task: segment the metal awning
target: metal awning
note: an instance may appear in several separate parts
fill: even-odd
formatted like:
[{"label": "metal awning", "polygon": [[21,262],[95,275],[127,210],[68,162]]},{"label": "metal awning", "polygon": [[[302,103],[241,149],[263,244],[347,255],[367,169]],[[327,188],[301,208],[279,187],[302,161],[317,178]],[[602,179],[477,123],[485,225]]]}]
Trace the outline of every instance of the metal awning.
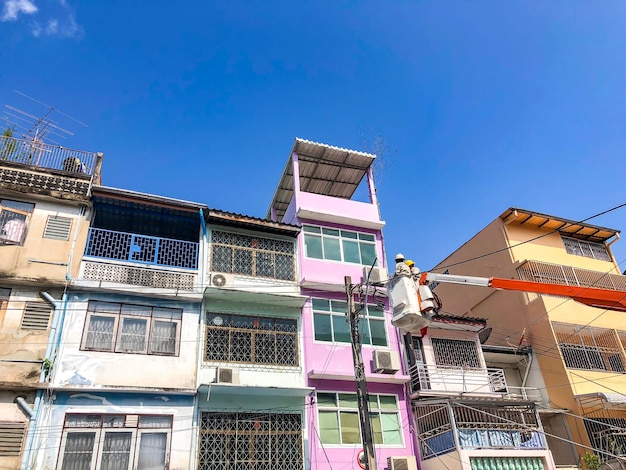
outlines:
[{"label": "metal awning", "polygon": [[278,186],[276,190],[266,216],[270,220],[272,208],[276,210],[277,220],[281,221],[293,197],[294,189],[294,177],[291,157],[295,152],[298,156],[301,191],[346,199],[351,199],[376,156],[368,153],[337,147],[296,138]]},{"label": "metal awning", "polygon": [[559,217],[548,215],[519,208],[512,207],[501,213],[500,218],[507,224],[514,222],[521,225],[526,225],[557,231],[565,235],[580,239],[596,242],[604,242],[615,236],[619,235],[620,231],[614,229],[588,224],[582,221],[576,221]]},{"label": "metal awning", "polygon": [[626,409],[626,394],[603,392],[594,392],[596,393],[581,394],[575,396],[579,403],[586,413],[595,410],[603,408]]}]

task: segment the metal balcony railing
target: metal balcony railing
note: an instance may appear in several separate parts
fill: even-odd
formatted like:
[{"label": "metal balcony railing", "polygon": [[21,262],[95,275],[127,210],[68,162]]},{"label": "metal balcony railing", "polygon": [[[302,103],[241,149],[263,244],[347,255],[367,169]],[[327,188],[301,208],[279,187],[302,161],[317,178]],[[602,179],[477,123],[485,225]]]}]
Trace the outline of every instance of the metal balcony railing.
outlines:
[{"label": "metal balcony railing", "polygon": [[622,275],[590,270],[574,267],[542,262],[532,260],[524,263],[517,270],[520,279],[530,281],[586,287],[594,287],[615,290],[626,290],[626,276]]},{"label": "metal balcony railing", "polygon": [[14,163],[29,165],[41,168],[63,171],[80,175],[90,176],[94,173],[97,155],[96,153],[82,151],[46,144],[38,140],[24,140],[0,135],[0,162],[4,161]]},{"label": "metal balcony railing", "polygon": [[409,368],[412,392],[426,391],[457,393],[497,393],[508,394],[508,389],[503,369],[487,368],[482,369],[452,366],[445,366],[421,364],[415,364]]},{"label": "metal balcony railing", "polygon": [[121,232],[95,228],[90,228],[85,256],[99,258],[127,261],[151,265],[190,269],[198,269],[198,253],[199,243],[186,241]]}]

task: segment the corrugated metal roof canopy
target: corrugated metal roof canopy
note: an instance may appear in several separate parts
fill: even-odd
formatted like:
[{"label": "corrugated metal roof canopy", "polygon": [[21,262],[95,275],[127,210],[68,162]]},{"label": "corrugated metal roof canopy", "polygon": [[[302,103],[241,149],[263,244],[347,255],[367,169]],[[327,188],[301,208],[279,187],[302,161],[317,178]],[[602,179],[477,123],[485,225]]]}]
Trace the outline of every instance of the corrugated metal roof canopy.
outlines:
[{"label": "corrugated metal roof canopy", "polygon": [[596,242],[604,242],[620,233],[618,230],[588,224],[581,221],[576,221],[548,215],[512,207],[503,212],[499,217],[507,224],[513,222],[523,225],[529,225],[537,227],[560,232],[565,235],[585,240]]},{"label": "corrugated metal roof canopy", "polygon": [[313,193],[346,199],[351,199],[358,186],[376,157],[372,154],[326,145],[296,138],[278,186],[267,214],[267,218],[271,218],[271,210],[273,206],[276,210],[277,220],[281,221],[293,196],[294,188],[294,178],[291,159],[293,152],[298,155],[300,178],[300,189],[305,192]]}]

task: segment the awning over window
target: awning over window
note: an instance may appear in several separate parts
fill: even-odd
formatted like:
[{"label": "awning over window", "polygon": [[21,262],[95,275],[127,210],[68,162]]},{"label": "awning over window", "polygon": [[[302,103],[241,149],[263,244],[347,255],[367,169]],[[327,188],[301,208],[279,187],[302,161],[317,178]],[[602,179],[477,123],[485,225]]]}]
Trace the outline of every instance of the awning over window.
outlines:
[{"label": "awning over window", "polygon": [[576,395],[576,398],[585,411],[585,414],[595,410],[603,408],[626,409],[626,394],[601,392],[592,393]]}]

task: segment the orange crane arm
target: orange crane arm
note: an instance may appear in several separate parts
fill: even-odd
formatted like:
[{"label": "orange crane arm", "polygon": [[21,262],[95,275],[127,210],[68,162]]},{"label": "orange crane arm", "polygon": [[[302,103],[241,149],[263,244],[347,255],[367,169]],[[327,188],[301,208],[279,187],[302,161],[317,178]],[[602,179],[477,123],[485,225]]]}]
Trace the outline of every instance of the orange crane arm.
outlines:
[{"label": "orange crane arm", "polygon": [[489,287],[497,289],[544,294],[567,297],[586,305],[612,310],[626,311],[626,291],[613,290],[601,288],[576,286],[509,279],[451,275],[432,273],[421,273],[420,278],[420,285],[426,285],[429,281]]}]

